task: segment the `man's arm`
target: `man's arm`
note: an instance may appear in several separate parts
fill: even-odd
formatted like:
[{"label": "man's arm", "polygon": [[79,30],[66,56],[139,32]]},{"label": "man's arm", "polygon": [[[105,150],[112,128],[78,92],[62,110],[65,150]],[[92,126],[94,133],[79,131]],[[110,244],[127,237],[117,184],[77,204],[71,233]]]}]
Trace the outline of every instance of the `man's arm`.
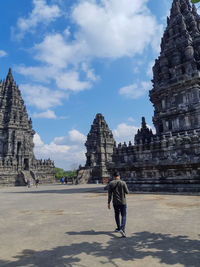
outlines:
[{"label": "man's arm", "polygon": [[124,192],[127,194],[129,194],[129,191],[127,186],[125,182],[124,183]]},{"label": "man's arm", "polygon": [[111,185],[109,185],[108,190],[108,209],[110,209],[110,203],[112,199],[112,190]]}]

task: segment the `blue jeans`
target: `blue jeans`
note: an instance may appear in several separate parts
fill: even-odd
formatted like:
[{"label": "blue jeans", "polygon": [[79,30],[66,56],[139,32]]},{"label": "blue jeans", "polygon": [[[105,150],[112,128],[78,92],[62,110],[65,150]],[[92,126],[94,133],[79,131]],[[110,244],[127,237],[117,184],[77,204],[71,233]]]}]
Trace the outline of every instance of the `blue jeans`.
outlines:
[{"label": "blue jeans", "polygon": [[[123,231],[125,230],[126,220],[126,205],[113,205],[115,214],[115,220],[117,225],[117,229],[122,229]],[[121,225],[120,222],[120,212],[121,214]]]}]

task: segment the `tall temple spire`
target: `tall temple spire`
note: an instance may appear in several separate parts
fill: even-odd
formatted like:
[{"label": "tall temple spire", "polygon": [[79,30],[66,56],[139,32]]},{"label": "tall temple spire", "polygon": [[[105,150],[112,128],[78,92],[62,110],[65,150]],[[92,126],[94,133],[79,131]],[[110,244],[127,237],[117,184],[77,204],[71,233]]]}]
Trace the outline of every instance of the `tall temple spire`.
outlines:
[{"label": "tall temple spire", "polygon": [[[200,67],[199,63],[200,59],[200,52],[199,48],[200,40],[200,24],[199,22],[200,18],[196,11],[194,6],[192,10],[188,0],[174,0],[172,4],[171,12],[170,17],[167,21],[167,27],[164,33],[161,43],[161,50],[159,58],[156,61],[153,70],[154,77],[153,79],[154,89],[183,80],[187,76],[191,74],[193,76],[199,76]],[[197,48],[196,53],[194,53],[194,48]]]},{"label": "tall temple spire", "polygon": [[[12,72],[10,68],[6,78],[6,82],[0,82],[0,184],[5,182],[5,183],[18,184],[25,184],[26,179],[34,178],[34,172],[39,170],[38,166],[41,165],[45,166],[44,169],[44,174],[48,174],[49,170],[51,173],[51,177],[53,177],[54,173],[53,169],[54,167],[51,161],[44,164],[41,162],[35,159],[33,148],[34,148],[33,137],[35,132],[32,128],[32,122],[33,121],[29,120],[25,105],[21,95],[20,91],[13,78]],[[39,173],[37,173],[37,177],[41,177]],[[46,165],[51,164],[51,167]]]},{"label": "tall temple spire", "polygon": [[8,84],[9,83],[13,83],[14,81],[11,68],[9,68],[9,70],[8,74],[6,78],[6,83]]},{"label": "tall temple spire", "polygon": [[14,127],[14,125],[18,125],[19,128],[19,126],[23,129],[28,127],[32,132],[32,127],[28,122],[28,114],[27,114],[25,105],[20,92],[14,80],[12,73],[11,68],[10,68],[6,78],[6,82],[1,85],[0,96],[1,101],[0,102],[0,112],[3,116],[0,116],[0,123],[1,123],[3,127]]},{"label": "tall temple spire", "polygon": [[98,113],[95,118],[92,125],[86,141],[85,145],[87,149],[86,157],[87,157],[86,167],[91,168],[93,168],[92,179],[93,180],[101,180],[109,177],[109,175],[107,171],[106,163],[112,161],[112,157],[114,146],[114,140],[113,135],[106,122],[102,114]]},{"label": "tall temple spire", "polygon": [[[170,16],[167,20],[167,26],[162,39],[160,55],[156,61],[153,70],[153,88],[150,92],[150,99],[154,105],[155,108],[153,120],[158,134],[163,134],[172,131],[189,130],[193,128],[193,127],[200,128],[200,118],[198,114],[200,113],[200,31],[200,16],[198,15],[195,7],[190,5],[189,0],[174,0],[172,4]],[[184,106],[185,112],[185,119],[180,115]],[[191,106],[193,106],[193,111],[191,110]]]}]

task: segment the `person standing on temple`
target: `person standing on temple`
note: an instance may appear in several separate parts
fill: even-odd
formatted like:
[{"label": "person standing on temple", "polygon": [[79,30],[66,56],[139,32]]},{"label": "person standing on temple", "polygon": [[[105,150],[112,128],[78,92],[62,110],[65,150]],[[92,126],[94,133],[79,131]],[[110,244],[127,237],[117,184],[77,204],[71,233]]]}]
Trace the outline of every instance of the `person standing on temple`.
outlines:
[{"label": "person standing on temple", "polygon": [[[126,237],[125,231],[126,219],[126,211],[127,207],[126,202],[126,194],[130,193],[129,192],[127,186],[125,182],[120,180],[120,176],[118,172],[115,172],[113,176],[114,180],[109,183],[108,192],[108,209],[112,208],[110,206],[111,200],[113,201],[113,205],[115,214],[115,219],[117,227],[115,230],[115,232],[120,232],[122,236],[122,237]],[[121,224],[120,221],[120,213],[121,215]]]}]

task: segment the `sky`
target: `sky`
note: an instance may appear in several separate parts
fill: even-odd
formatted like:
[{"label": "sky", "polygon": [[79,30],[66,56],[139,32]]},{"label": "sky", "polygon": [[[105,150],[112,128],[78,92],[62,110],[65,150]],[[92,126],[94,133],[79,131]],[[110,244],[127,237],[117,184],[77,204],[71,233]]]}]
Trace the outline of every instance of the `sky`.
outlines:
[{"label": "sky", "polygon": [[86,150],[84,144],[92,123],[97,113],[102,113],[117,142],[134,141],[134,136],[141,125],[141,117],[144,116],[149,127],[153,128],[152,118],[153,114],[153,107],[149,99],[149,91],[152,87],[152,67],[160,52],[160,41],[166,25],[166,18],[170,10],[172,0],[25,0],[7,0],[0,2],[1,17],[0,30],[1,34],[0,41],[0,79],[5,79],[9,68],[12,68],[13,76],[21,91],[27,110],[28,116],[32,118],[35,134],[34,138],[36,158],[41,159],[51,158],[57,167],[69,170],[85,164],[85,154]]}]

